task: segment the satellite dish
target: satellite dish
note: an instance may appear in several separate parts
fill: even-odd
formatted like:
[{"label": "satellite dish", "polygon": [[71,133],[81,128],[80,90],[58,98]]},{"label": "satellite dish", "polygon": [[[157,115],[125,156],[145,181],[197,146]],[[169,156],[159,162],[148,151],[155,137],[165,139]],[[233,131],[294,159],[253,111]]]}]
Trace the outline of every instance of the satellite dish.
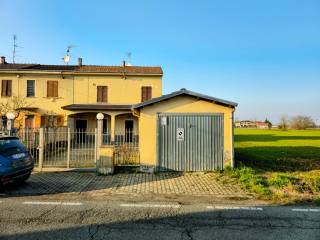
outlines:
[{"label": "satellite dish", "polygon": [[71,59],[69,55],[65,55],[63,58],[64,63],[67,64],[70,62],[70,58]]}]

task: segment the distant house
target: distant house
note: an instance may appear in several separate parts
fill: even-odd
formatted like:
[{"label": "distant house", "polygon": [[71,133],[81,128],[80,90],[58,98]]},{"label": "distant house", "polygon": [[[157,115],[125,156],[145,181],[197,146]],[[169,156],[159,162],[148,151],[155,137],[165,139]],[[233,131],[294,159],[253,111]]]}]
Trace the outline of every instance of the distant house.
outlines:
[{"label": "distant house", "polygon": [[254,121],[246,120],[242,120],[244,121],[236,121],[235,123],[235,127],[238,128],[256,128],[256,125]]},{"label": "distant house", "polygon": [[254,128],[263,129],[267,129],[269,128],[269,124],[265,122],[259,121],[252,121],[248,120],[244,120],[242,121],[236,121],[234,126],[237,128]]},{"label": "distant house", "polygon": [[255,124],[256,124],[256,128],[261,129],[268,129],[269,128],[269,124],[265,122],[256,121]]}]

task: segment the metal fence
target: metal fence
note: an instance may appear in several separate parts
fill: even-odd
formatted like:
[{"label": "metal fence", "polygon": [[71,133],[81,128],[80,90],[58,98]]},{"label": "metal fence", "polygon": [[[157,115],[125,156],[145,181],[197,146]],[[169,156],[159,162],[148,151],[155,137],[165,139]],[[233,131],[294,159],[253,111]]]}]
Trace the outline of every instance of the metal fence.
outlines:
[{"label": "metal fence", "polygon": [[139,137],[138,132],[130,129],[126,129],[124,130],[116,130],[115,133],[115,139],[114,146],[115,144],[114,155],[114,165],[139,165],[140,163],[139,139]]},{"label": "metal fence", "polygon": [[18,137],[26,147],[35,160],[35,165],[38,167],[56,167],[79,168],[88,168],[95,167],[96,155],[96,136],[97,134],[95,129],[85,129],[87,130],[78,129],[73,131],[69,128],[65,127],[61,127],[57,128],[40,128],[34,129],[30,128],[20,129],[16,131],[14,135]]},{"label": "metal fence", "polygon": [[[97,129],[82,129],[72,130],[66,127],[60,127],[58,128],[31,128],[19,129],[15,134],[21,140],[35,160],[36,167],[45,167],[88,168],[94,168],[97,157],[97,145],[98,133]],[[130,129],[119,129],[115,131],[113,139],[109,131],[102,134],[102,145],[112,145],[114,148],[114,165],[136,165],[140,163],[139,142],[139,137],[138,132]]]}]

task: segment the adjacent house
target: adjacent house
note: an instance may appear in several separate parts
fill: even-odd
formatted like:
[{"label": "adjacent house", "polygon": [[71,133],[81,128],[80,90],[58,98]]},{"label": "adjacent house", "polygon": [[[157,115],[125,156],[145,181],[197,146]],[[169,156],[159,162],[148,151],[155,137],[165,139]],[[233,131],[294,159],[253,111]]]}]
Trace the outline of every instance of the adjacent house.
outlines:
[{"label": "adjacent house", "polygon": [[[0,104],[15,97],[23,98],[26,103],[23,107],[24,113],[20,117],[20,127],[30,128],[49,127],[54,123],[55,126],[67,126],[72,129],[79,130],[95,129],[97,125],[96,113],[103,113],[103,131],[107,136],[108,144],[112,144],[120,137],[118,133],[125,132],[124,140],[129,142],[134,140],[139,142],[139,163],[144,166],[150,166],[162,171],[170,170],[187,171],[201,171],[222,169],[227,165],[233,165],[233,114],[237,105],[236,103],[182,89],[167,95],[162,95],[162,80],[163,72],[161,67],[135,66],[128,66],[125,62],[120,66],[104,66],[82,65],[81,58],[78,65],[10,64],[2,56],[0,64],[1,98]],[[136,132],[135,136],[126,132]]]},{"label": "adjacent house", "polygon": [[260,121],[252,121],[248,120],[244,120],[242,121],[235,121],[234,126],[237,128],[252,128],[265,129],[269,129],[269,123]]}]

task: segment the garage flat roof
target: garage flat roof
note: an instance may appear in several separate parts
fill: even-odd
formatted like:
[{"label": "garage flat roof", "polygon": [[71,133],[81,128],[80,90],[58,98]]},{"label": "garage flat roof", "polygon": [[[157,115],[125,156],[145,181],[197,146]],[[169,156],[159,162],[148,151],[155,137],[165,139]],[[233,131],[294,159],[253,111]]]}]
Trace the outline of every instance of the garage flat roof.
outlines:
[{"label": "garage flat roof", "polygon": [[166,95],[146,101],[145,102],[133,105],[133,109],[137,109],[141,108],[172,98],[185,95],[189,96],[208,101],[218,104],[223,105],[229,107],[235,107],[238,105],[237,103],[221,99],[206,95],[191,91],[188,90],[184,88],[183,88],[178,91],[176,91]]}]

